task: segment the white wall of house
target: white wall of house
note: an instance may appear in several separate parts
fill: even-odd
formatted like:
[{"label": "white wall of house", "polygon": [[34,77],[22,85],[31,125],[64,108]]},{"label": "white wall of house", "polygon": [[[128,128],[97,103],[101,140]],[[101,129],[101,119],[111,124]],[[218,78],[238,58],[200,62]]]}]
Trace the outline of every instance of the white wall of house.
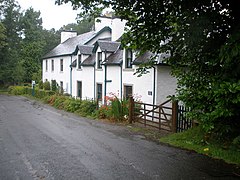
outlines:
[{"label": "white wall of house", "polygon": [[167,100],[167,96],[176,94],[177,83],[177,79],[172,76],[171,75],[171,68],[168,66],[157,66],[157,74],[156,81],[157,79],[156,92],[156,104],[160,104]]},{"label": "white wall of house", "polygon": [[122,20],[118,18],[109,18],[99,17],[95,19],[95,30],[98,31],[102,29],[103,27],[108,26],[112,29],[112,41],[116,41],[117,40],[121,37],[124,32],[125,24],[126,24],[126,20]]},{"label": "white wall of house", "polygon": [[[56,80],[59,86],[61,80],[63,83],[63,88],[65,93],[70,93],[70,67],[69,67],[71,63],[71,56],[62,56],[60,57],[51,58],[45,59],[43,61],[42,68],[42,79],[44,83],[47,80],[51,82],[51,80]],[[60,71],[60,62],[62,58],[63,60],[63,71]],[[52,72],[52,59],[54,62],[54,69]],[[46,61],[48,64],[48,68],[46,71]]]},{"label": "white wall of house", "polygon": [[111,38],[111,32],[109,31],[105,31],[103,32],[89,41],[89,42],[85,44],[87,45],[93,45],[98,39]]},{"label": "white wall of house", "polygon": [[117,65],[115,66],[107,66],[107,80],[112,82],[107,82],[107,94],[106,92],[107,96],[111,95],[108,93],[112,93],[114,94],[119,98],[121,98],[121,67]]},{"label": "white wall of house", "polygon": [[94,83],[94,67],[90,66],[85,66],[81,68],[83,69],[77,69],[73,71],[72,86],[72,95],[73,97],[77,97],[77,92],[78,88],[77,85],[77,81],[81,81],[82,83],[82,99],[94,99],[94,88],[95,90]]}]

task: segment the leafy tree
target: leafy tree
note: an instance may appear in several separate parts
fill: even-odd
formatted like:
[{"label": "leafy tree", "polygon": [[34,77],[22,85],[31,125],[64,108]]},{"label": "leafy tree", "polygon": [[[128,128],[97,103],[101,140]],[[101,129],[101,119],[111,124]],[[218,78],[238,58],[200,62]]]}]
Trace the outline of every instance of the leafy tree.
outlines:
[{"label": "leafy tree", "polygon": [[240,123],[240,79],[240,13],[239,9],[240,5],[240,1],[234,0],[220,0],[186,1],[178,0],[174,1],[164,0],[141,1],[133,0],[129,1],[115,0],[103,0],[99,1],[93,0],[56,0],[58,4],[72,2],[75,7],[81,7],[85,9],[84,13],[92,13],[99,7],[107,7],[111,6],[118,16],[124,19],[128,20],[128,30],[123,39],[123,44],[130,44],[131,48],[141,50],[141,52],[149,50],[156,53],[167,52],[171,54],[170,58],[165,60],[173,67],[173,75],[177,77],[178,81],[178,98],[186,103],[192,110],[192,116],[200,121],[202,126],[205,131],[219,137],[235,137],[239,135]]},{"label": "leafy tree", "polygon": [[21,42],[21,38],[19,35],[19,20],[21,16],[20,8],[16,3],[14,0],[2,0],[0,6],[1,6],[0,10],[2,27],[5,27],[5,31],[3,28],[5,35],[5,45],[4,47],[0,49],[0,65],[1,63],[0,70],[0,78],[3,83],[13,83],[15,80],[13,75],[17,65],[18,67],[19,55],[19,51]]},{"label": "leafy tree", "polygon": [[76,24],[77,23],[73,23],[65,25],[61,28],[60,27],[59,31],[66,30],[72,30],[77,31],[78,35],[79,34],[85,33],[91,31],[94,25],[94,20],[91,18],[88,18],[84,19],[80,21]]}]

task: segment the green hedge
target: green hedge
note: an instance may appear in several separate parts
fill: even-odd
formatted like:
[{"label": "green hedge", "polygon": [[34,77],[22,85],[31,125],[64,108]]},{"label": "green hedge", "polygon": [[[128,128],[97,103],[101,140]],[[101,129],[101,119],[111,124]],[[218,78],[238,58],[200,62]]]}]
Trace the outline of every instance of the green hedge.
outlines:
[{"label": "green hedge", "polygon": [[33,90],[31,87],[23,86],[11,86],[8,88],[8,92],[9,94],[18,95],[32,95],[34,94],[35,97],[38,98],[42,99],[46,97],[46,96],[50,96],[55,94],[55,92],[53,91],[43,90],[35,88],[33,93]]}]

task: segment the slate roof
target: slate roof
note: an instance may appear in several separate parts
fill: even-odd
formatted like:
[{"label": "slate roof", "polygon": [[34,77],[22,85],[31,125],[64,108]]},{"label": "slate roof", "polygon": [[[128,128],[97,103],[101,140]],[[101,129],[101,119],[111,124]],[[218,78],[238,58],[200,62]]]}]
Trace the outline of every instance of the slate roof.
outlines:
[{"label": "slate roof", "polygon": [[95,64],[96,54],[93,54],[91,55],[87,58],[80,64],[83,66],[93,66]]},{"label": "slate roof", "polygon": [[77,36],[76,37],[70,38],[65,41],[57,46],[43,57],[43,59],[46,58],[56,57],[60,56],[71,55],[74,51],[76,47],[76,45],[80,45],[85,43],[88,39],[95,35],[96,33],[95,31],[91,31]]},{"label": "slate roof", "polygon": [[115,42],[102,40],[98,40],[95,44],[93,51],[94,52],[96,52],[98,45],[103,52],[105,51],[110,52],[115,52],[120,46],[120,42]]},{"label": "slate roof", "polygon": [[104,63],[107,65],[118,65],[122,63],[123,59],[123,50],[119,49],[114,53],[112,54],[108,57],[106,62]]},{"label": "slate roof", "polygon": [[[144,63],[146,63],[150,61],[152,57],[154,57],[155,54],[151,52],[148,51],[146,52],[140,56],[135,59],[132,64],[134,65],[138,65]],[[165,61],[164,63],[164,59],[171,57],[170,56],[170,55],[166,53],[160,53],[162,54],[158,54],[155,60],[154,60],[157,65],[167,65]]]},{"label": "slate roof", "polygon": [[135,65],[139,65],[140,64],[149,62],[150,58],[154,56],[154,53],[152,53],[148,51],[146,52],[135,59],[132,64]]},{"label": "slate roof", "polygon": [[77,48],[80,52],[81,54],[90,55],[92,54],[92,51],[94,46],[84,45],[78,45]]},{"label": "slate roof", "polygon": [[[55,57],[71,55],[75,52],[77,44],[78,45],[82,45],[86,44],[92,40],[93,39],[100,34],[105,31],[110,31],[111,33],[111,28],[110,28],[107,26],[98,31],[92,31],[85,33],[82,34],[72,38],[70,38],[65,41],[57,46],[41,58],[43,59]],[[88,52],[89,54],[89,51]]]}]

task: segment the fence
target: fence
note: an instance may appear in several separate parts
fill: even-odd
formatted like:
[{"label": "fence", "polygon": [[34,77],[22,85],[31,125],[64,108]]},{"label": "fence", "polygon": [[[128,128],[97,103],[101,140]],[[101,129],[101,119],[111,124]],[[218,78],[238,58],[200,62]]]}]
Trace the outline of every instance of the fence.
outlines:
[{"label": "fence", "polygon": [[187,129],[192,127],[192,120],[188,119],[186,115],[189,109],[187,109],[183,106],[178,105],[178,101],[174,101],[168,100],[163,103],[159,105],[154,105],[145,103],[135,102],[134,103],[134,98],[130,97],[129,102],[130,102],[129,107],[129,119],[130,123],[138,123],[161,130],[163,130],[173,132],[181,132]]}]

